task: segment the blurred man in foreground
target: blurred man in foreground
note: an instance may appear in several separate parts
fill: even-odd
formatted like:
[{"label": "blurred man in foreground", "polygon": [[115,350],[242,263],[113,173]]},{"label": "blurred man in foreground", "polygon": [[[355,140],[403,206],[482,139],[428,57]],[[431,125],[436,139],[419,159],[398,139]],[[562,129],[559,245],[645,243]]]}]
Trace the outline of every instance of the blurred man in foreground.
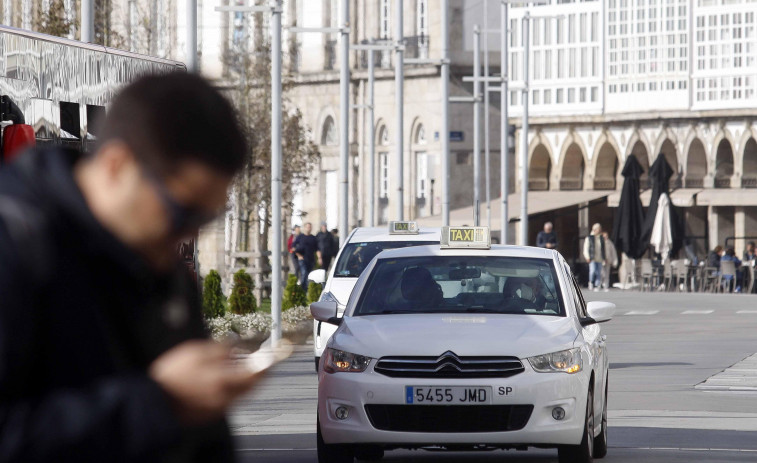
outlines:
[{"label": "blurred man in foreground", "polygon": [[182,236],[191,235],[225,208],[230,180],[244,162],[245,142],[230,104],[199,77],[180,73],[159,77],[146,77],[125,88],[113,102],[102,127],[98,150],[87,157],[55,147],[27,152],[0,173],[0,461],[38,462],[69,461],[83,462],[233,461],[233,451],[224,413],[232,401],[255,384],[258,376],[230,365],[228,348],[207,340],[195,286],[178,264],[173,245]]}]

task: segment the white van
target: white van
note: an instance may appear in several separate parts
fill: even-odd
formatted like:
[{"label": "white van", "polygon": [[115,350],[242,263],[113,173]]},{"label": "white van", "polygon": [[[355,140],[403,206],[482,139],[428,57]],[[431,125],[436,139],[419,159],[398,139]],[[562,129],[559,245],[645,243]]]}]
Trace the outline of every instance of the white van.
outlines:
[{"label": "white van", "polygon": [[[383,250],[440,243],[440,228],[431,228],[419,229],[417,222],[405,222],[395,221],[389,223],[389,228],[355,228],[341,247],[333,265],[328,274],[323,270],[315,270],[309,274],[308,279],[324,285],[320,301],[335,301],[337,305],[336,317],[341,317],[357,279],[373,258]],[[315,366],[317,371],[320,358],[328,340],[336,329],[336,325],[314,321],[314,346]]]}]

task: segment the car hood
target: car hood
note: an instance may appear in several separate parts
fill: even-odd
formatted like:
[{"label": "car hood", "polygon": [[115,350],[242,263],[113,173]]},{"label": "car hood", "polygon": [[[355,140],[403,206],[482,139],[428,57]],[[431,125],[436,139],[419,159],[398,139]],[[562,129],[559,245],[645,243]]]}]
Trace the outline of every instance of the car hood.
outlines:
[{"label": "car hood", "polygon": [[572,348],[579,330],[571,318],[539,315],[487,314],[393,314],[352,317],[345,317],[341,326],[332,339],[335,348],[376,358],[387,356],[438,356],[450,350],[459,356],[480,356],[503,355],[523,358]]}]

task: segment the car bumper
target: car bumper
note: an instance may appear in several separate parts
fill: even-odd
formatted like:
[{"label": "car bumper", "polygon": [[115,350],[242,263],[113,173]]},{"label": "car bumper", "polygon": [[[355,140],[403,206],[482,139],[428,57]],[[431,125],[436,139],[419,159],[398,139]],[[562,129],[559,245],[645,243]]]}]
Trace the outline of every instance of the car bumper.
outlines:
[{"label": "car bumper", "polygon": [[[394,447],[473,445],[483,444],[507,447],[535,445],[551,446],[564,444],[575,445],[580,443],[584,429],[587,392],[590,372],[584,371],[575,374],[555,373],[536,373],[528,365],[523,373],[507,378],[465,379],[391,378],[374,372],[371,366],[365,373],[338,373],[330,374],[320,371],[318,410],[322,435],[325,442],[331,444],[376,444]],[[523,428],[506,431],[470,432],[457,430],[453,432],[430,432],[426,429],[413,432],[377,429],[366,411],[366,405],[391,405],[408,407],[408,414],[414,414],[410,408],[418,405],[405,405],[406,386],[445,386],[492,387],[492,406],[499,406],[497,410],[510,408],[500,406],[534,406]],[[565,409],[565,417],[559,421],[553,418],[552,411],[556,406]],[[347,407],[348,417],[340,420],[335,416],[338,407]],[[512,388],[512,394],[500,394],[500,388]],[[489,407],[489,405],[471,405],[468,407]]]}]

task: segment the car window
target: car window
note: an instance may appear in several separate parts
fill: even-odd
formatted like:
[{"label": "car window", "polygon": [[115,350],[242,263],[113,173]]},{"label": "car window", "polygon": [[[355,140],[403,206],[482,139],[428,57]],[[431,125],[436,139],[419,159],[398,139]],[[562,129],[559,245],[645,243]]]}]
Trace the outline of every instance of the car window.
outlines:
[{"label": "car window", "polygon": [[353,315],[370,315],[394,313],[497,313],[566,316],[552,259],[545,259],[492,256],[426,256],[379,260],[369,275]]},{"label": "car window", "polygon": [[334,277],[359,277],[371,260],[383,250],[415,246],[438,244],[438,241],[385,241],[381,242],[355,242],[347,243],[341,253],[334,272]]},{"label": "car window", "polygon": [[574,290],[576,294],[576,306],[579,317],[587,317],[586,303],[583,297],[582,292],[575,279],[571,273],[570,277]]}]

